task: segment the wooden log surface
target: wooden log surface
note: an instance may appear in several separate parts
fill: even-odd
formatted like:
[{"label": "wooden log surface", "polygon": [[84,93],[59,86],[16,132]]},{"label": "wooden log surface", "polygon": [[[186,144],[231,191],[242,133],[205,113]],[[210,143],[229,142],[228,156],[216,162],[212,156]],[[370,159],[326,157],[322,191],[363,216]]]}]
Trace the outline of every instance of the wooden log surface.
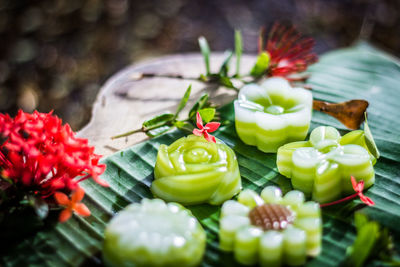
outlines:
[{"label": "wooden log surface", "polygon": [[[209,92],[211,101],[218,104],[226,104],[235,98],[236,92],[226,88],[218,88],[214,85],[201,82],[196,79],[205,71],[202,55],[196,54],[183,54],[167,56],[147,61],[129,66],[112,76],[101,89],[93,106],[91,120],[85,127],[78,132],[78,136],[89,140],[90,145],[94,145],[97,153],[106,156],[140,142],[147,138],[144,133],[138,133],[128,137],[112,140],[111,137],[134,129],[140,128],[143,121],[166,111],[174,112],[187,87],[192,83],[192,93],[187,107],[181,114],[182,118],[187,117],[188,108],[205,92]],[[213,53],[210,58],[211,72],[217,72],[224,59],[223,53]],[[248,73],[255,61],[255,56],[243,55],[241,61],[241,73]],[[154,77],[144,77],[140,78],[143,73],[148,74],[154,74]],[[231,63],[231,72],[235,69],[235,58]],[[170,76],[183,76],[181,77],[168,77]]]}]

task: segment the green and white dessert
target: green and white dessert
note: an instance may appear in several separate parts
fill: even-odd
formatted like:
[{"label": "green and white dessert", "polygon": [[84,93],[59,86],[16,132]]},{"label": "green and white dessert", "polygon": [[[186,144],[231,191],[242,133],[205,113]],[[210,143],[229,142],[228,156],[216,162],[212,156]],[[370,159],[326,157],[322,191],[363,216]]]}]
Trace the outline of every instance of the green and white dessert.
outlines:
[{"label": "green and white dessert", "polygon": [[206,235],[204,230],[198,222],[187,209],[176,203],[166,203],[159,199],[145,199],[140,203],[135,203],[128,206],[114,217],[107,226],[104,234],[103,257],[106,265],[122,267],[127,266],[136,266],[140,267],[151,266],[197,266],[201,261],[205,250],[206,240]]},{"label": "green and white dessert", "polygon": [[220,140],[215,143],[207,141],[203,136],[188,135],[190,136],[180,138],[169,146],[161,145],[158,152],[154,173],[155,179],[151,186],[151,190],[156,197],[169,201],[173,201],[187,205],[203,203],[209,203],[215,205],[221,204],[241,191],[241,179],[237,160],[233,150]]},{"label": "green and white dessert", "polygon": [[312,94],[307,90],[303,88],[292,88],[287,80],[277,77],[268,79],[260,85],[254,84],[250,84],[243,87],[239,92],[238,99],[234,102],[236,131],[240,139],[246,144],[255,146],[263,152],[276,152],[279,147],[289,142],[304,140],[307,134],[310,125],[313,101]]},{"label": "green and white dessert", "polygon": [[287,265],[296,266],[304,264],[307,256],[315,256],[319,254],[321,249],[322,227],[320,208],[318,203],[312,201],[304,202],[304,194],[296,190],[290,191],[283,198],[280,188],[273,186],[268,186],[262,191],[260,196],[253,191],[247,189],[241,192],[237,201],[231,200],[225,202],[222,207],[221,213],[219,237],[220,241],[220,248],[225,251],[233,251],[235,259],[240,263],[246,265],[260,264],[262,266],[276,266]]},{"label": "green and white dessert", "polygon": [[294,188],[303,192],[317,202],[324,203],[338,199],[343,195],[348,195],[354,193],[351,182],[351,176],[355,177],[357,181],[363,180],[365,184],[365,188],[372,186],[375,180],[375,174],[373,166],[377,159],[369,152],[364,131],[360,130],[350,132],[342,137],[335,128],[327,126],[322,126],[312,130],[309,141],[295,142],[287,144],[279,148],[277,156],[277,164],[279,172],[290,179]]}]

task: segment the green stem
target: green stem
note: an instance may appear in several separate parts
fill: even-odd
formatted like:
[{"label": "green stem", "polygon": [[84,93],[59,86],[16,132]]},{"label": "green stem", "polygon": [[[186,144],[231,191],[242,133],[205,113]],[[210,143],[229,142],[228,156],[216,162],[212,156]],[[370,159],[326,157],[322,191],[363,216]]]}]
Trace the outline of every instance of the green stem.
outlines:
[{"label": "green stem", "polygon": [[111,138],[112,140],[120,138],[129,136],[136,133],[143,132],[147,132],[141,128],[139,129],[133,130],[119,135],[113,136]]}]

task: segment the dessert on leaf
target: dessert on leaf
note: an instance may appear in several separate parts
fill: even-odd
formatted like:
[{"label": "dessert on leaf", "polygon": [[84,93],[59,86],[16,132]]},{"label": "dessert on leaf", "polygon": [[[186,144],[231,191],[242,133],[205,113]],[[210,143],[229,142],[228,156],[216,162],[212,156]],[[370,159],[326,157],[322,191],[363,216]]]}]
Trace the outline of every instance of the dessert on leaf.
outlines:
[{"label": "dessert on leaf", "polygon": [[240,90],[238,98],[234,103],[235,111],[235,124],[237,133],[239,137],[244,143],[255,146],[263,152],[276,152],[279,147],[289,142],[304,140],[310,125],[313,100],[312,95],[308,90],[301,88],[292,88],[287,80],[276,77],[268,79],[260,85],[252,84],[246,85]]},{"label": "dessert on leaf", "polygon": [[343,195],[348,195],[354,192],[351,177],[353,176],[358,181],[363,181],[363,187],[368,188],[374,184],[375,178],[374,165],[379,154],[368,128],[367,123],[364,131],[360,130],[350,132],[342,137],[335,128],[327,126],[321,126],[313,130],[311,133],[309,141],[295,142],[287,144],[279,148],[277,156],[277,164],[279,172],[290,179],[294,188],[303,192],[309,197],[312,196],[313,200],[324,203],[338,199]]},{"label": "dessert on leaf", "polygon": [[206,240],[206,235],[204,230],[198,222],[187,209],[176,203],[166,203],[159,199],[145,199],[140,203],[135,203],[130,205],[116,215],[108,225],[105,231],[105,237],[103,247],[103,257],[107,266],[197,266],[201,261],[205,250]]},{"label": "dessert on leaf", "polygon": [[203,125],[199,112],[197,115],[197,126],[200,128],[193,131],[194,135],[180,138],[169,146],[164,145],[160,145],[158,152],[154,173],[155,178],[151,186],[151,190],[155,196],[168,201],[173,201],[187,205],[203,203],[208,203],[216,205],[220,204],[236,195],[241,189],[241,179],[236,157],[232,149],[209,133],[214,131],[219,127],[219,123],[213,122]]},{"label": "dessert on leaf", "polygon": [[261,266],[300,265],[304,264],[307,256],[317,256],[320,252],[321,248],[322,226],[320,208],[318,203],[312,201],[304,202],[304,194],[296,190],[290,191],[283,197],[280,189],[275,186],[268,186],[262,191],[260,196],[252,190],[247,189],[241,192],[237,201],[229,200],[222,205],[219,237],[220,241],[220,248],[225,251],[233,251],[235,259],[240,263],[246,265],[260,264]]}]

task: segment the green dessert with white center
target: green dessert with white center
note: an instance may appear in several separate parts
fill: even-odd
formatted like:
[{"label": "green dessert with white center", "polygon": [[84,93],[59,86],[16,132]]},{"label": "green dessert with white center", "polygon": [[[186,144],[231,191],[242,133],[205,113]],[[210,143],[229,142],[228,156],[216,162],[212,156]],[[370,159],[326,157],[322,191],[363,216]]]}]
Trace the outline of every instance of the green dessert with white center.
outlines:
[{"label": "green dessert with white center", "polygon": [[375,180],[375,174],[373,166],[376,161],[376,157],[370,152],[366,142],[365,132],[361,130],[353,131],[341,137],[340,133],[333,127],[322,126],[313,130],[308,141],[289,143],[279,148],[277,156],[277,164],[279,172],[290,179],[294,188],[303,192],[314,200],[323,203],[329,202],[337,199],[344,195],[348,195],[354,192],[351,182],[351,176],[355,177],[357,181],[363,180],[365,184],[365,188],[372,186]]},{"label": "green dessert with white center", "polygon": [[166,203],[159,199],[145,199],[140,203],[135,203],[130,205],[116,215],[110,222],[105,231],[105,236],[103,248],[103,255],[106,265],[113,266],[179,266],[197,266],[201,261],[205,250],[206,240],[206,235],[204,230],[198,222],[187,209],[176,203]]},{"label": "green dessert with white center", "polygon": [[289,142],[304,140],[308,131],[311,119],[313,98],[311,93],[307,90],[302,88],[292,88],[286,79],[280,78],[270,78],[260,85],[254,84],[250,84],[243,87],[239,92],[238,99],[234,102],[235,112],[235,124],[237,133],[239,137],[245,144],[257,146],[257,148],[264,152],[276,152],[279,147]]},{"label": "green dessert with white center", "polygon": [[223,204],[221,213],[219,237],[220,241],[220,248],[225,251],[233,251],[235,259],[240,263],[246,265],[260,264],[262,266],[280,266],[284,264],[295,266],[304,264],[307,256],[315,256],[319,254],[321,249],[322,224],[319,204],[312,201],[304,202],[304,196],[302,192],[294,190],[289,192],[283,197],[280,188],[273,186],[268,186],[262,191],[260,196],[252,190],[245,190],[238,196],[238,201],[230,200]]},{"label": "green dessert with white center", "polygon": [[154,173],[155,179],[151,186],[151,190],[156,197],[169,201],[173,201],[187,205],[203,203],[209,203],[215,205],[221,204],[226,200],[231,198],[241,191],[241,178],[236,157],[232,149],[218,139],[215,143],[207,141],[203,136],[188,135],[190,136],[180,138],[169,146],[161,145],[158,152]]}]

